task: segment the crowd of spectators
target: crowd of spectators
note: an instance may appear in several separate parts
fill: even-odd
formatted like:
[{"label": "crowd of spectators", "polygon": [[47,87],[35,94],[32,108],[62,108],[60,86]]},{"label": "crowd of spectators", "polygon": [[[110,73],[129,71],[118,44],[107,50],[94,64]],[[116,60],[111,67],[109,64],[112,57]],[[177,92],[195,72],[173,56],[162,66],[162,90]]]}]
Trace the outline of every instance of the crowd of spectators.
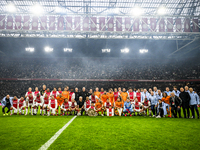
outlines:
[{"label": "crowd of spectators", "polygon": [[175,59],[167,61],[159,60],[160,61],[152,60],[135,60],[129,59],[95,58],[76,58],[56,59],[52,58],[46,59],[39,58],[35,59],[6,59],[0,60],[0,78],[32,78],[55,79],[127,79],[150,80],[168,80],[191,79],[200,79],[200,62],[198,63],[192,60],[184,61],[181,62]]}]

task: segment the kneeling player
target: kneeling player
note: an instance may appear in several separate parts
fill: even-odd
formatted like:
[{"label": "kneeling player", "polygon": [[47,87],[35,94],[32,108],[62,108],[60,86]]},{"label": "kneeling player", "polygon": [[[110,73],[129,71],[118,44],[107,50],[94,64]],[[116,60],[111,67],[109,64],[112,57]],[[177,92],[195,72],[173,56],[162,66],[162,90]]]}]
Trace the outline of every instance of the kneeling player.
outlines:
[{"label": "kneeling player", "polygon": [[85,113],[86,111],[85,115],[89,114],[88,113],[88,109],[89,111],[91,104],[91,100],[90,102],[89,97],[86,97],[86,101],[84,103]]},{"label": "kneeling player", "polygon": [[29,115],[33,115],[34,102],[35,98],[31,92],[27,97],[26,100],[26,116],[28,113],[28,107],[29,109]]},{"label": "kneeling player", "polygon": [[20,114],[24,115],[24,113],[26,105],[24,98],[25,97],[21,97],[19,101],[19,115],[22,115]]},{"label": "kneeling player", "polygon": [[95,110],[98,114],[98,116],[100,111],[101,113],[101,115],[104,116],[103,114],[104,110],[103,105],[101,100],[98,100],[95,104]]},{"label": "kneeling player", "polygon": [[142,108],[146,117],[147,113],[147,108],[149,112],[149,116],[151,116],[151,112],[150,101],[149,102],[147,98],[145,98],[145,100],[141,103],[143,103]]},{"label": "kneeling player", "polygon": [[124,107],[123,114],[124,112],[126,117],[128,112],[130,115],[131,116],[132,116],[132,112],[133,112],[132,106],[129,98],[126,99],[128,100],[124,103]]},{"label": "kneeling player", "polygon": [[104,111],[105,113],[106,111],[108,116],[108,112],[110,108],[112,108],[112,104],[108,98],[104,104],[104,109],[105,107]]},{"label": "kneeling player", "polygon": [[39,95],[41,94],[38,93],[35,99],[34,111],[34,115],[36,115],[38,111],[39,105],[40,107],[40,115],[42,115],[42,111],[43,101],[43,97]]},{"label": "kneeling player", "polygon": [[71,110],[71,102],[69,102],[67,98],[66,98],[62,106],[61,110],[63,114],[63,117],[67,111],[67,116],[68,114]]},{"label": "kneeling player", "polygon": [[43,100],[44,98],[43,109],[42,107],[43,112],[43,116],[46,115],[46,111],[48,107],[49,103],[49,97],[46,93],[44,97]]},{"label": "kneeling player", "polygon": [[11,110],[11,114],[9,115],[12,115],[13,110],[14,112],[14,114],[17,115],[18,107],[18,100],[16,96],[14,96],[13,100],[12,98],[13,104],[13,109]]},{"label": "kneeling player", "polygon": [[50,116],[50,111],[53,115],[54,117],[57,107],[57,101],[52,94],[50,101],[49,99],[48,110],[47,109],[48,113],[48,116]]},{"label": "kneeling player", "polygon": [[121,116],[122,112],[122,107],[123,105],[121,101],[120,97],[118,97],[116,102],[115,103],[115,111],[116,113],[114,114]]},{"label": "kneeling player", "polygon": [[167,114],[166,107],[165,103],[161,101],[163,100],[159,99],[158,107],[159,113],[159,114],[156,118],[166,117],[164,116]]},{"label": "kneeling player", "polygon": [[134,115],[136,111],[137,113],[137,115],[141,115],[141,112],[144,110],[140,109],[142,105],[141,105],[140,101],[139,103],[137,97],[134,102],[132,102],[133,107],[132,105],[134,113]]},{"label": "kneeling player", "polygon": [[77,116],[77,112],[78,110],[76,101],[73,99],[72,98],[71,107],[71,112],[70,114],[71,116],[73,111],[75,116],[76,114]]}]

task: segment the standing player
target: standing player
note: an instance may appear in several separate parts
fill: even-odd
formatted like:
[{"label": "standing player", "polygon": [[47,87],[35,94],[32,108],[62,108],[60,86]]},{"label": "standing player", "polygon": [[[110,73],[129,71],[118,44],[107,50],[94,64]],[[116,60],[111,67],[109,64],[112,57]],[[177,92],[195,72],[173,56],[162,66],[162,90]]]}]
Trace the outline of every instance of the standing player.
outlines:
[{"label": "standing player", "polygon": [[151,107],[149,106],[151,106],[150,102],[146,97],[142,103],[142,106],[145,116],[147,115],[147,108],[149,112],[149,116],[152,116],[150,115],[151,113]]},{"label": "standing player", "polygon": [[[60,94],[56,97],[57,103],[56,115],[58,115],[59,106],[60,106],[60,110],[65,99],[62,95],[63,94]],[[59,114],[62,115],[62,113]]]},{"label": "standing player", "polygon": [[48,109],[49,101],[49,97],[46,93],[43,99],[44,103],[43,104],[43,116],[46,115],[46,110]]},{"label": "standing player", "polygon": [[99,92],[99,88],[97,86],[96,89],[94,93],[99,99],[101,95],[101,93]]},{"label": "standing player", "polygon": [[[168,114],[168,117],[171,117],[171,113],[170,100],[170,96],[166,94],[168,93],[164,92],[163,95],[162,100],[165,104],[166,109]],[[171,91],[170,94],[171,96]]]},{"label": "standing player", "polygon": [[28,107],[29,109],[29,115],[33,115],[34,104],[35,96],[34,97],[32,93],[31,93],[27,96],[26,101],[26,116],[28,113]]},{"label": "standing player", "polygon": [[107,116],[108,114],[108,109],[111,108],[112,108],[112,104],[108,98],[104,104],[104,108],[105,108],[104,112],[107,112]]},{"label": "standing player", "polygon": [[68,92],[67,87],[65,87],[63,93],[62,91],[62,95],[66,100],[66,98],[69,99],[69,90]]},{"label": "standing player", "polygon": [[52,94],[50,101],[49,99],[48,111],[47,109],[48,113],[48,116],[50,116],[50,111],[53,115],[54,117],[55,113],[55,112],[57,108],[57,101]]},{"label": "standing player", "polygon": [[40,90],[39,92],[38,87],[36,87],[35,90],[35,92],[33,92],[35,97],[36,95],[37,97],[38,92],[40,95]]},{"label": "standing player", "polygon": [[142,105],[138,100],[137,97],[133,103],[132,101],[132,106],[134,114],[134,116],[136,111],[137,113],[137,115],[141,115],[141,112],[144,110],[140,109]]},{"label": "standing player", "polygon": [[101,100],[103,104],[104,104],[109,97],[108,96],[106,92],[105,90],[103,95],[101,95]]},{"label": "standing player", "polygon": [[166,87],[166,89],[165,93],[169,96],[170,96],[171,90],[170,92],[169,87]]},{"label": "standing player", "polygon": [[138,102],[141,102],[141,93],[139,88],[136,93],[136,96],[138,100]]},{"label": "standing player", "polygon": [[90,101],[95,104],[96,102],[99,98],[93,93],[91,93],[93,94],[89,96]]},{"label": "standing player", "polygon": [[144,91],[141,95],[141,101],[142,103],[145,99],[146,97],[148,101],[149,98],[149,94],[150,95],[147,91],[147,89],[144,89]]},{"label": "standing player", "polygon": [[108,93],[107,94],[109,98],[109,100],[113,106],[114,102],[114,95],[113,90],[114,89],[110,88]]},{"label": "standing player", "polygon": [[[155,113],[157,109],[158,100],[157,99],[156,95],[154,95],[154,92],[151,92],[151,95],[149,97],[150,103],[151,101],[151,109],[153,112],[153,117],[155,117]],[[151,114],[150,113],[150,115],[151,115]]]},{"label": "standing player", "polygon": [[117,88],[114,88],[114,102],[116,102],[118,97],[120,96],[119,91],[118,93]]},{"label": "standing player", "polygon": [[72,98],[75,99],[75,92],[74,94],[73,89],[71,89],[69,93],[69,101],[70,103]]},{"label": "standing player", "polygon": [[157,96],[158,92],[157,87],[153,87],[154,92],[153,90],[155,96],[156,94]]},{"label": "standing player", "polygon": [[[85,110],[86,113],[84,114],[88,114],[88,111],[91,105],[92,100],[91,102],[89,99],[89,97],[86,97],[86,100],[84,104]],[[97,95],[96,97],[98,98]],[[93,93],[92,92],[92,94],[93,94]],[[95,96],[95,95],[94,94],[94,96]],[[95,102],[96,104],[96,101]]]},{"label": "standing player", "polygon": [[104,89],[102,87],[100,92],[102,96],[103,93],[104,95]]},{"label": "standing player", "polygon": [[115,109],[116,115],[117,113],[120,117],[122,113],[122,109],[123,105],[121,101],[120,97],[118,97],[116,102],[114,103],[115,105]]},{"label": "standing player", "polygon": [[18,104],[19,108],[19,115],[24,115],[25,108],[26,106],[26,101],[25,103],[24,97],[21,97],[18,103],[20,104]]},{"label": "standing player", "polygon": [[53,95],[56,100],[56,97],[60,94],[56,91],[58,90],[54,87],[54,88],[50,95],[51,97]]},{"label": "standing player", "polygon": [[[81,111],[81,115],[83,115],[84,110],[85,112],[84,105],[85,107],[84,102],[82,96],[81,97],[80,95],[79,100],[77,103],[77,107],[78,115],[80,115],[79,111]],[[88,98],[88,97],[89,96],[85,97]]]},{"label": "standing player", "polygon": [[125,88],[123,88],[123,92],[121,92],[120,96],[121,96],[123,105],[124,107],[124,104],[126,101],[128,97],[128,93],[127,93]]},{"label": "standing player", "polygon": [[129,88],[129,91],[128,96],[131,102],[133,102],[136,96],[136,93],[132,91],[134,90],[131,88]]},{"label": "standing player", "polygon": [[[48,87],[45,93],[46,94],[50,97],[50,95],[51,93],[49,88]],[[43,94],[43,96],[44,96],[44,95]]]},{"label": "standing player", "polygon": [[175,85],[173,88],[175,90],[171,91],[178,97],[179,97],[180,92]]},{"label": "standing player", "polygon": [[60,86],[58,89],[58,93],[61,94],[62,94],[62,90]]},{"label": "standing player", "polygon": [[17,115],[18,109],[18,99],[15,95],[13,99],[12,98],[13,104],[13,109],[12,111],[11,109],[11,114],[10,114],[11,116],[13,111],[14,111],[14,114]]},{"label": "standing player", "polygon": [[42,115],[42,111],[43,101],[43,97],[39,95],[39,92],[35,98],[34,111],[34,115],[36,115],[38,111],[40,105],[40,115]]},{"label": "standing player", "polygon": [[63,117],[67,111],[67,116],[68,116],[71,110],[71,101],[70,103],[68,99],[65,99],[65,100],[62,106],[61,110],[63,114]]},{"label": "standing player", "polygon": [[32,88],[30,87],[29,86],[28,91],[27,93],[26,91],[25,98],[27,98],[29,94],[35,95],[34,94],[32,91]]},{"label": "standing player", "polygon": [[73,99],[72,98],[71,106],[71,110],[70,114],[71,116],[73,111],[75,116],[76,114],[77,116],[77,110],[78,112],[77,105],[77,104],[75,100]]},{"label": "standing player", "polygon": [[43,96],[46,91],[46,85],[43,85],[43,87],[40,91],[40,94]]}]

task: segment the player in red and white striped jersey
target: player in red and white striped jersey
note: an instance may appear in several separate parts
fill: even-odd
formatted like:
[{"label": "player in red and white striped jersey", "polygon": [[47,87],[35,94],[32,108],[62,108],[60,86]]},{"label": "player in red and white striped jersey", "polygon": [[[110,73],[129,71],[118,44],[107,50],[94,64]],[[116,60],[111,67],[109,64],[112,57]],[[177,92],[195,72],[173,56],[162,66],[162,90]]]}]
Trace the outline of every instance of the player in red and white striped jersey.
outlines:
[{"label": "player in red and white striped jersey", "polygon": [[33,92],[35,97],[36,95],[37,97],[38,92],[41,96],[39,89],[38,91],[38,87],[36,87],[34,92]]},{"label": "player in red and white striped jersey", "polygon": [[146,97],[142,103],[142,107],[145,115],[147,115],[147,108],[149,112],[149,116],[152,116],[150,115],[151,113],[151,106],[150,102]]},{"label": "player in red and white striped jersey", "polygon": [[70,101],[66,98],[63,104],[62,105],[61,110],[64,116],[67,111],[67,115],[69,115],[69,113],[71,110],[71,102],[68,102]]},{"label": "player in red and white striped jersey", "polygon": [[104,104],[105,111],[104,109],[104,111],[108,112],[108,109],[111,108],[112,108],[112,104],[108,98]]},{"label": "player in red and white striped jersey", "polygon": [[42,110],[43,102],[43,98],[40,94],[39,96],[39,92],[35,98],[34,103],[34,115],[36,115],[38,111],[39,105],[40,107],[40,115],[42,115]]},{"label": "player in red and white striped jersey", "polygon": [[49,101],[48,108],[47,112],[48,110],[48,116],[50,116],[50,111],[53,115],[54,117],[57,107],[57,101],[54,97],[53,95],[52,95]]},{"label": "player in red and white striped jersey", "polygon": [[28,113],[28,107],[29,109],[29,114],[33,115],[33,109],[34,105],[35,95],[34,97],[32,93],[31,93],[27,96],[26,101],[26,116]]},{"label": "player in red and white striped jersey", "polygon": [[27,93],[26,91],[25,98],[27,98],[29,94],[35,95],[34,94],[32,91],[32,88],[30,87],[29,86],[28,91]]},{"label": "player in red and white striped jersey", "polygon": [[53,95],[55,99],[56,99],[56,98],[59,94],[56,88],[54,86],[54,88],[50,95],[51,97]]},{"label": "player in red and white striped jersey", "polygon": [[71,112],[70,114],[71,116],[73,111],[76,116],[78,110],[76,101],[73,99],[72,98],[71,107]]},{"label": "player in red and white striped jersey", "polygon": [[120,94],[117,90],[117,88],[114,88],[114,102],[116,102],[118,97],[120,96]]},{"label": "player in red and white striped jersey", "polygon": [[[86,101],[84,103],[84,108],[87,115],[88,111],[89,110],[91,105],[91,100],[90,102],[89,97],[86,97]],[[98,98],[97,95],[96,97]],[[95,95],[94,94],[94,96],[95,96]]]},{"label": "player in red and white striped jersey", "polygon": [[138,116],[139,115],[140,115],[143,110],[142,108],[141,110],[142,104],[139,102],[138,101],[137,97],[133,103],[132,101],[133,112],[134,110],[134,116],[136,111]]},{"label": "player in red and white striped jersey", "polygon": [[46,115],[46,110],[49,104],[49,100],[50,98],[46,93],[45,96],[43,98],[43,109],[42,107],[43,112],[43,116]]},{"label": "player in red and white striped jersey", "polygon": [[62,94],[62,90],[60,86],[58,89],[58,93],[61,94]]},{"label": "player in red and white striped jersey", "polygon": [[18,102],[19,111],[19,115],[22,115],[20,114],[24,115],[25,107],[26,107],[26,103],[24,99],[24,97],[21,97],[19,101]]},{"label": "player in red and white striped jersey", "polygon": [[96,96],[93,92],[92,95],[89,96],[89,98],[92,104],[93,102],[95,104],[97,100],[99,100],[98,96]]},{"label": "player in red and white striped jersey", "polygon": [[129,90],[128,96],[131,102],[133,102],[136,97],[136,93],[132,91],[134,90],[131,88]]},{"label": "player in red and white striped jersey", "polygon": [[14,114],[17,115],[18,109],[18,101],[19,101],[17,97],[15,95],[13,99],[12,98],[13,104],[13,108],[12,106],[13,110],[12,108],[10,116],[11,114],[12,116],[14,110]]}]

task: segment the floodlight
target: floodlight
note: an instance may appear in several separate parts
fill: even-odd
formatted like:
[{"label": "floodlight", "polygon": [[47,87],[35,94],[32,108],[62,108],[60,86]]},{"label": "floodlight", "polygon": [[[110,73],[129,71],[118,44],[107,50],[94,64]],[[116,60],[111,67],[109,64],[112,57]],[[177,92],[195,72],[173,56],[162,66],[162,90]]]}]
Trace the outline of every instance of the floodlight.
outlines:
[{"label": "floodlight", "polygon": [[144,10],[140,7],[134,7],[133,9],[132,7],[131,14],[135,16],[139,16],[143,14],[144,12]]},{"label": "floodlight", "polygon": [[30,10],[31,12],[37,15],[39,15],[43,13],[43,7],[41,5],[37,4],[36,4],[32,6]]},{"label": "floodlight", "polygon": [[125,49],[121,49],[121,53],[129,53],[129,49],[127,48],[123,48]]},{"label": "floodlight", "polygon": [[16,12],[16,8],[14,4],[11,3],[7,5],[7,11],[10,12]]},{"label": "floodlight", "polygon": [[34,48],[30,47],[24,49],[28,52],[34,52]]},{"label": "floodlight", "polygon": [[166,12],[166,8],[164,7],[160,7],[157,12],[159,15],[164,15]]},{"label": "floodlight", "polygon": [[148,51],[148,49],[140,49],[139,52],[142,53],[147,53]]},{"label": "floodlight", "polygon": [[71,48],[64,48],[64,50],[63,48],[64,52],[72,52],[73,49]]},{"label": "floodlight", "polygon": [[47,52],[52,52],[53,50],[53,48],[47,46],[48,47],[46,47],[43,49]]},{"label": "floodlight", "polygon": [[111,50],[109,49],[102,49],[102,53],[110,53]]}]

